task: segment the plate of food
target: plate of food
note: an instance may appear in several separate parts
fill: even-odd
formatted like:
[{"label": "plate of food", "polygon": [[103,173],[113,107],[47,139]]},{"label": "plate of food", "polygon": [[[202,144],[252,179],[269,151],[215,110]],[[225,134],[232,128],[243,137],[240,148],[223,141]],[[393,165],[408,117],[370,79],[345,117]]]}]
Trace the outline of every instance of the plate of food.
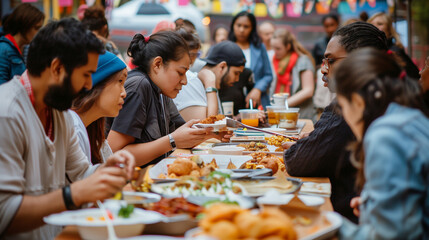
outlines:
[{"label": "plate of food", "polygon": [[227,131],[226,122],[226,118],[224,115],[220,114],[218,115],[214,115],[210,116],[207,118],[202,120],[198,123],[193,125],[194,127],[201,128],[213,128],[213,131],[216,132],[223,131]]},{"label": "plate of food", "polygon": [[196,178],[191,176],[183,177],[176,182],[164,183],[153,183],[150,190],[154,192],[166,197],[177,197],[184,196],[182,197],[195,196],[213,197],[217,198],[221,195],[236,194],[243,195],[247,195],[246,191],[242,185],[231,180],[232,171],[227,172],[225,171],[213,171],[207,176],[203,179]]},{"label": "plate of food", "polygon": [[240,167],[244,163],[252,159],[252,156],[239,155],[235,155],[231,156],[227,155],[193,155],[195,156],[172,158],[167,158],[162,160],[151,168],[149,171],[150,178],[156,182],[163,181],[167,179],[177,180],[179,178],[185,176],[192,176],[197,178],[206,176],[212,172],[217,169],[235,169]]}]

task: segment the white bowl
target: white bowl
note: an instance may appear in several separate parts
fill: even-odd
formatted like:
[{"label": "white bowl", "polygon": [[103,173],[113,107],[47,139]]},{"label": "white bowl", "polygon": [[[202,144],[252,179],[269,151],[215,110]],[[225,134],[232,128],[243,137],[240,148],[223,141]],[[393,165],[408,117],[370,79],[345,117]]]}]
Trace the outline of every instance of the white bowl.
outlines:
[{"label": "white bowl", "polygon": [[246,149],[242,147],[232,146],[216,146],[218,147],[214,147],[210,150],[212,153],[213,154],[230,155],[242,155],[242,152]]},{"label": "white bowl", "polygon": [[[108,239],[108,234],[106,222],[98,219],[103,216],[100,209],[81,209],[83,210],[69,211],[56,214],[53,214],[44,218],[45,222],[52,225],[59,225],[63,226],[70,225],[76,225],[80,236],[84,239],[98,240],[99,239]],[[143,232],[145,225],[158,222],[164,219],[165,217],[159,213],[152,211],[148,211],[136,208],[129,218],[123,218],[115,217],[112,221],[116,235],[120,238],[130,237],[139,235]],[[92,221],[87,220],[87,217],[91,217],[95,219]]]},{"label": "white bowl", "polygon": [[[263,128],[263,130],[265,130],[273,132],[282,134],[286,134],[286,129],[282,128]],[[270,137],[274,135],[266,133],[265,134],[264,133],[265,137]]]}]

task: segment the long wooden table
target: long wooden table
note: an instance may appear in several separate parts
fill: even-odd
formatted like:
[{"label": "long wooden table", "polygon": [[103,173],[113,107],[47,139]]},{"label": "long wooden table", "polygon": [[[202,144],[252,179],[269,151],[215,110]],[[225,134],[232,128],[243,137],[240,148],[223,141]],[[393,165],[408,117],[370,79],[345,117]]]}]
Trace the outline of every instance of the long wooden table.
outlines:
[{"label": "long wooden table", "polygon": [[[78,232],[76,227],[74,226],[67,226],[60,235],[58,235],[56,239],[59,240],[77,240],[81,239]],[[303,177],[299,178],[304,182],[330,183],[328,178]],[[304,121],[306,123],[302,131],[303,132],[311,132],[314,128],[314,126],[311,120],[305,119],[300,119],[300,121]],[[333,211],[332,205],[330,199],[327,197],[323,197],[325,198],[325,202],[321,207],[320,209],[326,211]],[[188,149],[177,149],[173,154],[173,155],[184,154],[190,154],[192,150]],[[147,176],[147,172],[146,170],[146,174]],[[289,176],[288,174],[285,175]]]}]

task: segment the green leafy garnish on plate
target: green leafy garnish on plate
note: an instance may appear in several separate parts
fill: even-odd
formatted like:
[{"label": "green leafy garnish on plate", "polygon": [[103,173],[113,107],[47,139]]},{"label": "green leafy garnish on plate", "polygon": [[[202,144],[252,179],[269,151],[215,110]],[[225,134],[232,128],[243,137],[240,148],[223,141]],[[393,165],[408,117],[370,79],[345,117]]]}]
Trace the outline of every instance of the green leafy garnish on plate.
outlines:
[{"label": "green leafy garnish on plate", "polygon": [[118,216],[119,217],[125,218],[129,218],[131,214],[132,214],[134,210],[134,206],[132,205],[128,205],[126,206],[122,206],[119,211]]}]

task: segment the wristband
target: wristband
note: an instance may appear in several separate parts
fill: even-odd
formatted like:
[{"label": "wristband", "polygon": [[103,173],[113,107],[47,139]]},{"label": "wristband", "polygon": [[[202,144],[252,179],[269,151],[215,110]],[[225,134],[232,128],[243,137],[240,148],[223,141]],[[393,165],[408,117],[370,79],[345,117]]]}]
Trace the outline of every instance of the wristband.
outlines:
[{"label": "wristband", "polygon": [[70,185],[67,185],[63,187],[62,190],[63,199],[67,210],[75,210],[79,208],[74,204],[74,203],[72,199],[71,190]]},{"label": "wristband", "polygon": [[176,144],[174,139],[171,134],[168,134],[169,139],[171,147],[172,147],[172,151],[175,151],[176,149]]},{"label": "wristband", "polygon": [[218,92],[218,89],[217,89],[213,87],[208,87],[205,89],[206,93],[217,92]]}]

